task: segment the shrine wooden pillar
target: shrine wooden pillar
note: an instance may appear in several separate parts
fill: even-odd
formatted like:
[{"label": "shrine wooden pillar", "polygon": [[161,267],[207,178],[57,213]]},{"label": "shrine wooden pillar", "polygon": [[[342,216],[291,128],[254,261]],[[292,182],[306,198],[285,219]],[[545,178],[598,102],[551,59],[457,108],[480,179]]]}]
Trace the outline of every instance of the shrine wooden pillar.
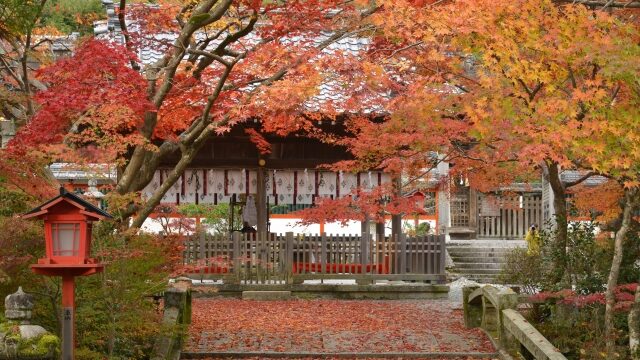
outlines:
[{"label": "shrine wooden pillar", "polygon": [[264,160],[261,160],[260,166],[257,170],[257,186],[256,197],[257,219],[257,233],[260,234],[266,233],[268,229],[267,194],[266,193],[266,182],[268,178],[266,175],[264,167],[263,168]]},{"label": "shrine wooden pillar", "polygon": [[[391,219],[392,237],[398,238],[402,232],[402,214],[393,214]],[[393,179],[394,193],[395,196],[400,197],[402,194],[402,189],[401,191],[402,183],[401,176],[397,176],[397,177]]]}]

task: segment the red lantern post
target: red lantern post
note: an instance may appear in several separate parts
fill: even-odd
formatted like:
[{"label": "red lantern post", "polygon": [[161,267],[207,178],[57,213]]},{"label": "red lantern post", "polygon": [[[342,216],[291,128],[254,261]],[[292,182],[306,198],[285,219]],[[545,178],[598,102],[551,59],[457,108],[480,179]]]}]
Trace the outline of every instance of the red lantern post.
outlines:
[{"label": "red lantern post", "polygon": [[32,218],[44,220],[45,232],[45,258],[39,259],[37,264],[31,265],[31,269],[36,273],[48,276],[62,276],[62,296],[63,318],[62,328],[63,332],[62,360],[74,360],[74,342],[75,286],[74,277],[79,276],[87,276],[103,271],[104,265],[96,263],[95,259],[90,258],[92,225],[94,221],[111,218],[109,214],[81,198],[60,188],[60,195],[52,199],[23,215],[22,218],[27,219]]}]

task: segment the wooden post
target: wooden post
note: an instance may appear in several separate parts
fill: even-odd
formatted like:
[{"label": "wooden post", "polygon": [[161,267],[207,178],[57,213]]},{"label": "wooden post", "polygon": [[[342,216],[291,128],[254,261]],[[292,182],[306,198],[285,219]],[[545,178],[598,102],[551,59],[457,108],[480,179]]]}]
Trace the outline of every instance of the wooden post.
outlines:
[{"label": "wooden post", "polygon": [[399,262],[400,267],[399,271],[401,275],[406,273],[407,261],[407,251],[406,236],[401,233],[398,235],[399,239],[399,243],[400,249],[399,253],[400,257]]},{"label": "wooden post", "polygon": [[326,233],[323,232],[321,235],[321,273],[325,274],[326,270],[326,264],[328,263],[327,254],[327,242]]},{"label": "wooden post", "polygon": [[442,275],[446,275],[446,269],[445,271],[446,263],[446,235],[444,234],[440,234],[442,235],[438,235],[439,253],[439,274]]},{"label": "wooden post", "polygon": [[266,233],[268,220],[267,207],[266,180],[267,181],[269,176],[266,176],[264,168],[260,167],[261,168],[257,168],[257,193],[256,197],[257,219],[257,233],[259,234]]},{"label": "wooden post", "polygon": [[233,257],[233,282],[239,284],[241,277],[241,264],[240,260],[242,255],[241,246],[242,235],[238,232],[233,232],[232,235]]},{"label": "wooden post", "polygon": [[293,232],[287,232],[285,235],[285,260],[284,262],[285,280],[287,284],[293,284],[293,275],[292,271],[293,263],[293,252],[294,236]]},{"label": "wooden post", "polygon": [[[393,214],[392,217],[392,236],[396,236],[402,233],[402,214]],[[393,180],[394,190],[394,195],[401,196],[402,181],[400,175]]]},{"label": "wooden post", "polygon": [[266,279],[266,265],[268,261],[266,252],[268,235],[269,234],[265,231],[257,233],[256,246],[256,256],[257,260],[256,264],[257,274],[257,279],[259,283],[264,283]]},{"label": "wooden post", "polygon": [[205,259],[205,249],[206,239],[205,232],[201,230],[200,234],[199,235],[199,246],[198,259],[196,259],[196,263],[199,267],[200,279],[202,280],[204,276],[204,267],[205,265],[209,265],[207,261]]},{"label": "wooden post", "polygon": [[73,276],[68,275],[66,276],[62,276],[62,308],[63,312],[62,327],[62,360],[74,360],[74,338],[75,326],[74,322],[75,318],[75,282]]}]

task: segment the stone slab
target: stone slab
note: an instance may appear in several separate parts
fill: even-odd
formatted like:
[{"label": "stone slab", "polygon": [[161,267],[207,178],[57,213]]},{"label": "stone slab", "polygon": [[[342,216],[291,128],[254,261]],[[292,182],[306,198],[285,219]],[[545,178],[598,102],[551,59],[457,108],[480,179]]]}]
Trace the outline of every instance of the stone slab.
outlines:
[{"label": "stone slab", "polygon": [[249,300],[287,300],[291,298],[291,291],[242,291],[242,299]]}]

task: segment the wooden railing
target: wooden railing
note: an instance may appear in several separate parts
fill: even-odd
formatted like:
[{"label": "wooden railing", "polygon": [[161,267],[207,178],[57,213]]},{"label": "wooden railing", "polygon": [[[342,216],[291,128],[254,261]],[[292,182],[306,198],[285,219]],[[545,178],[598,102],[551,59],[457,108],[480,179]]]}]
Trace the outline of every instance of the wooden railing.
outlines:
[{"label": "wooden railing", "polygon": [[222,279],[227,282],[256,283],[299,283],[305,280],[340,279],[354,279],[361,283],[369,283],[376,280],[411,280],[441,283],[445,281],[445,247],[444,236],[427,236],[407,238],[403,235],[394,237],[316,235],[295,235],[289,232],[283,235],[269,234],[243,234],[235,232],[231,235],[214,236],[201,234],[185,241],[184,262],[191,277],[203,279]]},{"label": "wooden railing", "polygon": [[561,353],[532,325],[516,310],[518,303],[518,296],[512,289],[500,290],[492,286],[487,285],[482,287],[476,286],[464,286],[463,291],[463,302],[465,326],[469,328],[481,327],[497,340],[499,347],[513,355],[518,354],[526,358],[534,358],[538,360],[566,360],[565,356]]},{"label": "wooden railing", "polygon": [[540,195],[513,196],[513,197],[502,196],[492,201],[485,195],[479,195],[478,228],[478,237],[485,238],[516,239],[520,239],[524,238],[530,226],[534,224],[541,225],[542,221],[542,201]]}]

